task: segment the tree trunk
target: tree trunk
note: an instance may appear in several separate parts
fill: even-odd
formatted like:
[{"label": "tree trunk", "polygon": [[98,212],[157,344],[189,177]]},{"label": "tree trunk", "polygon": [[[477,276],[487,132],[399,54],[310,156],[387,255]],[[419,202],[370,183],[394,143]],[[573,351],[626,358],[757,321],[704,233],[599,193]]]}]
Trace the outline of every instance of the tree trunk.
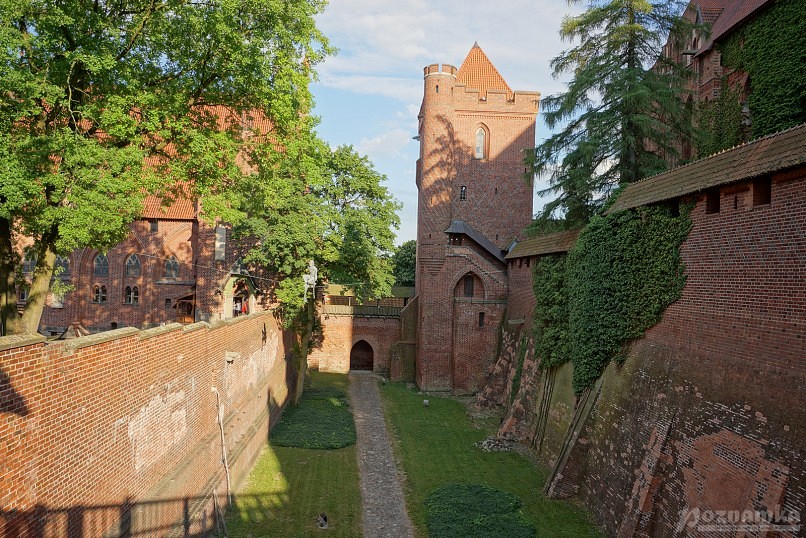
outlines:
[{"label": "tree trunk", "polygon": [[297,358],[297,377],[293,401],[293,405],[298,405],[303,393],[307,369],[307,359],[309,348],[309,344],[313,330],[315,311],[314,305],[315,297],[307,302],[306,307],[306,322],[301,341],[299,354]]},{"label": "tree trunk", "polygon": [[8,219],[0,218],[0,336],[21,333],[21,322],[17,312],[16,300],[15,273],[18,262],[18,257],[15,253],[11,229],[11,223]]},{"label": "tree trunk", "polygon": [[21,327],[22,331],[28,334],[36,334],[38,330],[46,299],[50,288],[50,284],[53,273],[56,256],[56,254],[51,244],[45,242],[37,250],[38,257],[36,266],[34,272],[26,306],[25,306],[21,320]]}]

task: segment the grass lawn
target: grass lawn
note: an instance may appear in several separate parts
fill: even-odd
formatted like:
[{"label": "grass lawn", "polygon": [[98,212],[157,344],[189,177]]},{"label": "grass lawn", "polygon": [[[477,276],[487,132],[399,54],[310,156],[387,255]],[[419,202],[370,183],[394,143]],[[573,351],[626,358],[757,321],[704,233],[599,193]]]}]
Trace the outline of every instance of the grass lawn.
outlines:
[{"label": "grass lawn", "polygon": [[[361,502],[355,445],[329,450],[276,446],[270,443],[263,451],[246,484],[236,497],[234,509],[227,519],[229,536],[241,538],[322,536],[351,538],[361,536]],[[314,432],[323,439],[349,437],[350,433],[344,431],[343,410],[349,381],[346,375],[311,373],[312,379],[310,397],[304,398],[297,409],[287,408],[286,413],[288,432]],[[329,528],[325,531],[317,527],[317,515],[324,511],[328,516]],[[323,433],[323,421],[328,421],[328,415],[335,418],[329,421],[336,431]],[[323,400],[334,404],[329,407],[323,404]]]},{"label": "grass lawn", "polygon": [[[425,499],[438,488],[452,483],[481,484],[515,494],[523,503],[521,510],[525,517],[535,525],[538,537],[596,537],[601,536],[582,510],[566,501],[547,499],[541,491],[548,473],[517,453],[511,452],[485,452],[473,446],[477,442],[487,438],[495,432],[498,420],[475,421],[475,427],[461,402],[447,398],[424,396],[400,383],[389,383],[380,388],[390,433],[396,440],[396,452],[401,460],[407,481],[406,488],[407,507],[418,536],[427,537]],[[423,398],[429,399],[429,407],[423,407]]]}]

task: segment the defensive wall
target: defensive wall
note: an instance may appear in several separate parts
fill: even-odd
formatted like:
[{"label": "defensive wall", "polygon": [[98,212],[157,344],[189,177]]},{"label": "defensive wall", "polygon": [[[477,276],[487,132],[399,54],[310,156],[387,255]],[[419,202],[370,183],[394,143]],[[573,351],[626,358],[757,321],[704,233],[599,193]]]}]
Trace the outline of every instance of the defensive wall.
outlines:
[{"label": "defensive wall", "polygon": [[225,507],[228,491],[235,491],[247,474],[268,437],[269,427],[279,418],[296,376],[286,352],[290,347],[271,312],[264,312],[210,325],[204,322],[185,326],[174,324],[143,331],[130,327],[66,341],[50,342],[39,336],[0,337],[0,536],[177,536],[201,535],[215,527],[216,507]]},{"label": "defensive wall", "polygon": [[[803,411],[806,353],[806,168],[802,166],[723,185],[688,199],[696,204],[691,212],[692,228],[680,251],[687,278],[681,297],[664,312],[662,320],[631,345],[624,364],[612,363],[595,385],[576,397],[571,387],[572,363],[541,370],[534,354],[530,309],[531,284],[520,273],[532,270],[510,264],[510,297],[521,297],[511,305],[502,327],[500,353],[478,398],[481,405],[503,405],[506,414],[498,435],[511,435],[532,446],[541,461],[552,469],[546,491],[557,498],[575,496],[583,502],[607,536],[741,536],[734,525],[728,534],[708,533],[707,524],[723,513],[749,518],[747,536],[799,536],[806,503],[806,479],[803,452],[806,441],[806,415]],[[784,526],[771,534],[759,526],[759,516]],[[757,205],[757,185],[770,184],[769,198]],[[519,383],[512,387],[520,363]]]}]

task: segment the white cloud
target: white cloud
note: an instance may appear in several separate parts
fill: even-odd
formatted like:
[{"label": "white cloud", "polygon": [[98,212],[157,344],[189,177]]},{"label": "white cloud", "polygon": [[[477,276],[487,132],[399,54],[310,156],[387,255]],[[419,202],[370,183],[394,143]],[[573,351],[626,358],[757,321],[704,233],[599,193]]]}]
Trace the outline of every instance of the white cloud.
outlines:
[{"label": "white cloud", "polygon": [[411,141],[411,131],[403,129],[394,129],[382,133],[372,138],[363,138],[358,144],[356,149],[361,154],[369,155],[372,160],[382,157],[397,156]]}]

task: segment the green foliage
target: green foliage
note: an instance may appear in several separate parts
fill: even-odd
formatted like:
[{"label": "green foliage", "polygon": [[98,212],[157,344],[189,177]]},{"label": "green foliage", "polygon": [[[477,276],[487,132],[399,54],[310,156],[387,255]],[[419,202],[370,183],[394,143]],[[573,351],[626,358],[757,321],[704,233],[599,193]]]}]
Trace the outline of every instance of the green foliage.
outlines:
[{"label": "green foliage", "polygon": [[392,257],[393,271],[395,279],[395,285],[400,286],[406,286],[410,287],[415,285],[416,265],[416,240],[409,240],[399,246]]},{"label": "green foliage", "polygon": [[659,320],[663,311],[679,297],[685,282],[684,268],[679,255],[679,248],[690,230],[689,208],[681,208],[680,216],[672,216],[667,208],[650,206],[592,218],[568,256],[566,273],[570,354],[574,365],[573,384],[577,394],[590,386],[600,375],[610,360],[620,357],[626,343],[640,336]]},{"label": "green foliage", "polygon": [[314,449],[337,449],[352,445],[356,442],[356,432],[351,411],[343,389],[331,386],[319,387],[314,386],[306,389],[298,405],[286,409],[282,419],[271,432],[270,440],[273,445],[280,446]]},{"label": "green foliage", "polygon": [[376,171],[366,157],[361,157],[348,145],[332,150],[314,135],[309,123],[280,149],[274,144],[264,144],[255,163],[257,171],[243,191],[243,203],[248,216],[236,230],[237,234],[254,238],[257,246],[248,253],[247,261],[264,267],[278,278],[279,283],[275,289],[287,325],[298,319],[303,309],[303,283],[301,275],[306,272],[308,259],[313,259],[318,266],[320,278],[330,282],[349,282],[360,296],[382,296],[390,294],[393,277],[389,254],[394,248],[394,229],[400,224],[396,212],[399,206],[383,184],[387,177]]},{"label": "green foliage", "polygon": [[806,10],[806,0],[777,1],[755,19],[729,36],[721,48],[723,66],[738,69],[749,73],[750,93],[748,103],[751,119],[752,138],[761,137],[806,122],[806,20],[803,15]]},{"label": "green foliage", "polygon": [[520,388],[523,366],[528,346],[528,340],[525,336],[521,338],[518,353],[518,360],[513,378],[512,386],[510,394],[510,403],[513,402]]},{"label": "green foliage", "polygon": [[726,79],[723,78],[720,94],[717,99],[699,103],[697,112],[698,134],[696,141],[697,153],[699,157],[705,157],[735,146],[747,140],[743,125],[742,108],[739,89],[729,87]]},{"label": "green foliage", "polygon": [[[309,83],[313,67],[331,50],[312,18],[325,6],[321,0],[261,2],[238,0],[205,3],[135,0],[124,2],[55,2],[51,0],[0,0],[0,183],[0,242],[0,308],[14,291],[7,278],[13,269],[7,254],[21,235],[32,237],[40,262],[24,316],[28,330],[36,331],[56,254],[84,247],[105,250],[127,236],[129,223],[141,215],[143,198],[150,193],[160,193],[166,201],[179,194],[201,198],[205,215],[235,221],[240,215],[231,196],[245,171],[238,160],[247,157],[242,120],[250,121],[253,113],[270,119],[278,137],[293,132],[310,107]],[[221,110],[228,111],[236,121],[222,121]]]},{"label": "green foliage", "polygon": [[540,367],[545,368],[556,366],[568,361],[570,356],[568,297],[567,274],[567,257],[564,253],[539,257],[533,269],[533,288],[536,301],[534,312],[533,330],[535,339],[534,346],[536,356],[540,358]]},{"label": "green foliage", "polygon": [[552,60],[553,75],[557,78],[566,73],[573,74],[565,93],[541,99],[542,116],[550,129],[560,129],[539,145],[527,157],[527,164],[534,174],[547,176],[551,185],[540,194],[553,194],[557,198],[547,203],[539,218],[546,221],[559,210],[573,227],[584,224],[601,205],[602,197],[617,185],[636,181],[666,168],[662,155],[675,155],[675,140],[689,134],[688,109],[679,103],[688,74],[685,67],[658,55],[668,34],[679,40],[690,30],[678,14],[682,12],[683,3],[679,1],[616,0],[612,1],[591,1],[587,10],[581,15],[564,19],[560,34],[566,40],[578,40],[578,44]]},{"label": "green foliage", "polygon": [[522,503],[518,497],[513,494],[478,484],[451,484],[435,490],[425,501],[429,536],[436,538],[503,537],[523,537],[533,538],[537,535],[535,528],[519,511]]}]

